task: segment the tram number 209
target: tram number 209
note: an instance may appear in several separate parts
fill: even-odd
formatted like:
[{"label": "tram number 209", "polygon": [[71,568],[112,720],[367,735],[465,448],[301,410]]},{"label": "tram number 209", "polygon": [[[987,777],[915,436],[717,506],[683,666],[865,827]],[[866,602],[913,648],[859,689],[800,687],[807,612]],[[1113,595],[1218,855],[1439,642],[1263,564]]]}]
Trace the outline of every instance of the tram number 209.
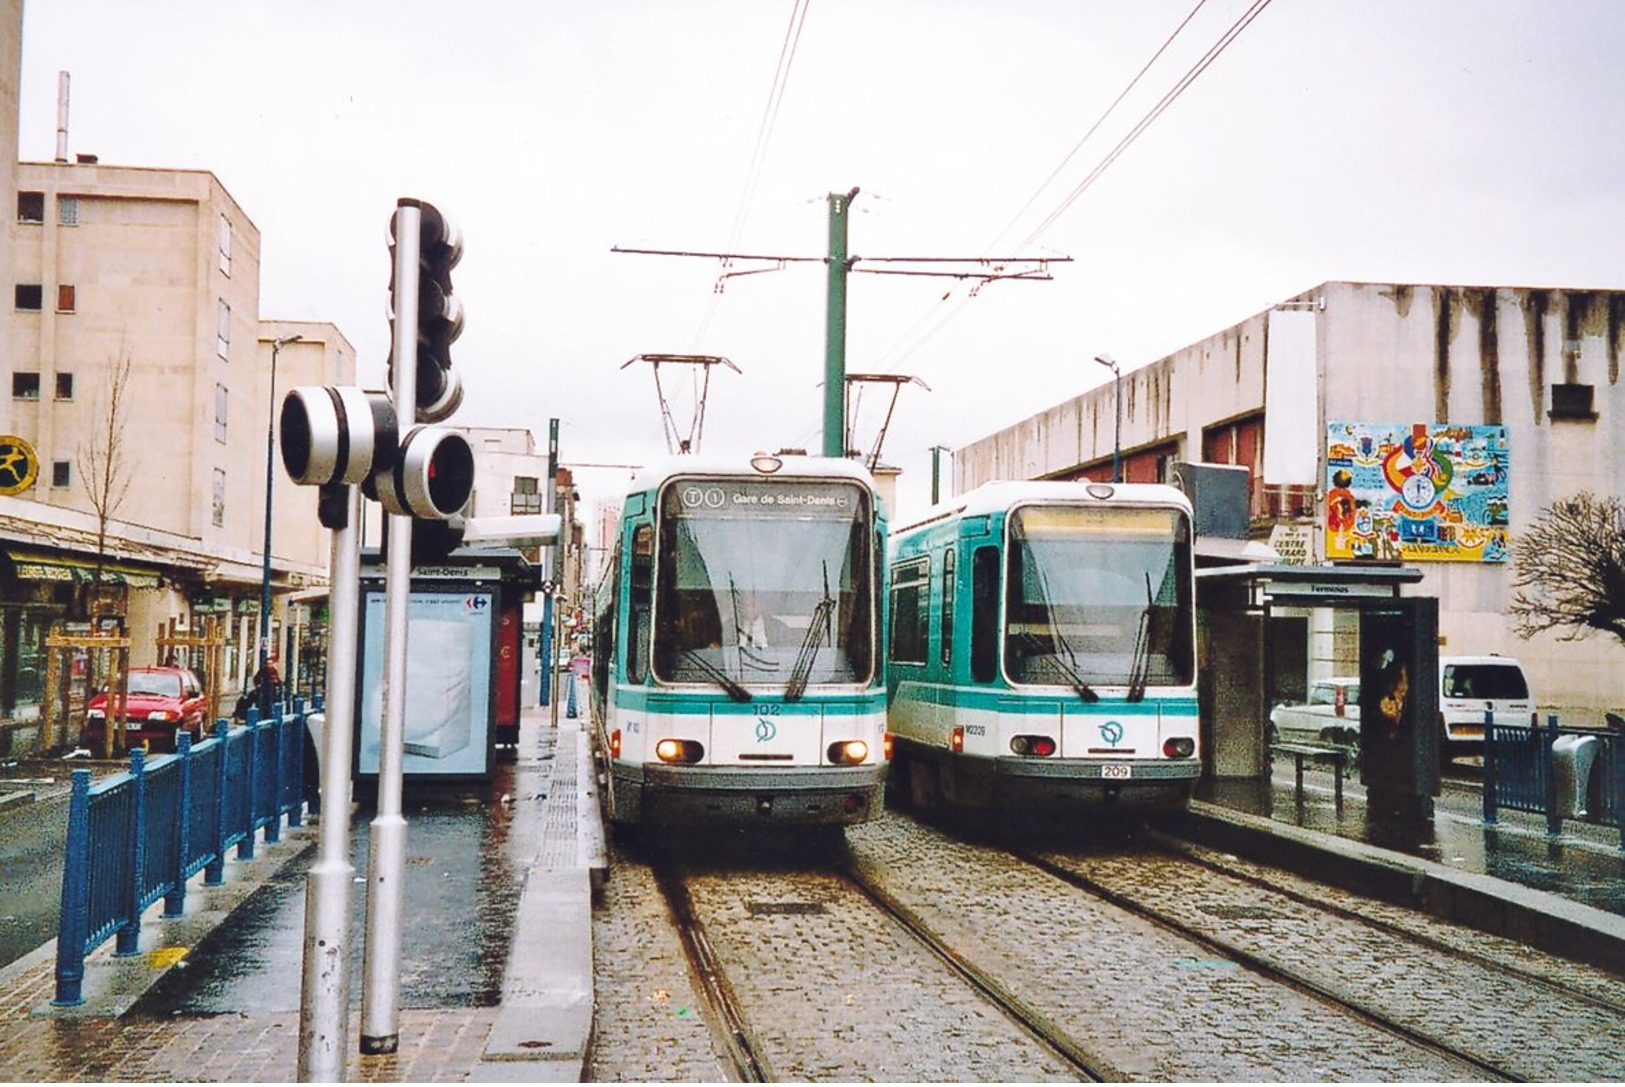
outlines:
[{"label": "tram number 209", "polygon": [[1101,778],[1106,779],[1129,779],[1132,775],[1132,768],[1130,764],[1104,764],[1101,768]]}]

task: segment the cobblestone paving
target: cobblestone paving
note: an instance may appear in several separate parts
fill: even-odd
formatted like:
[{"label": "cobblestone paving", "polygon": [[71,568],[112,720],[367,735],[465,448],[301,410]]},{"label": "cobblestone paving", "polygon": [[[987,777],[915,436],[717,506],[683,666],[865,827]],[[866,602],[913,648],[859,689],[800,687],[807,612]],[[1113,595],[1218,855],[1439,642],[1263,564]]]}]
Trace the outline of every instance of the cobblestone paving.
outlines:
[{"label": "cobblestone paving", "polygon": [[736,993],[773,1078],[798,1081],[1077,1081],[1077,1073],[996,1009],[843,878],[820,872],[726,871],[687,880],[697,913]]},{"label": "cobblestone paving", "polygon": [[903,818],[889,815],[848,833],[853,855],[884,887],[952,945],[997,971],[1004,985],[1128,1079],[1166,1081],[1450,1081],[1482,1079],[1480,1070],[1399,1038],[1364,1021],[1212,955],[1205,948],[1063,884],[999,850],[955,840]]},{"label": "cobblestone paving", "polygon": [[1306,980],[1367,1011],[1528,1080],[1590,1081],[1620,1078],[1625,1070],[1618,1043],[1625,1038],[1625,1011],[1605,1009],[1503,969],[1426,946],[1391,931],[1316,908],[1288,896],[1144,847],[1128,852],[1049,854],[1048,859],[1123,897]]},{"label": "cobblestone paving", "polygon": [[1502,964],[1507,968],[1581,992],[1594,999],[1625,1008],[1625,978],[1597,967],[1552,955],[1516,941],[1437,919],[1421,912],[1316,882],[1281,869],[1273,868],[1199,845],[1176,843],[1177,851],[1229,872],[1270,883],[1284,893],[1299,895],[1410,933],[1422,940]]},{"label": "cobblestone paving", "polygon": [[647,866],[629,859],[612,846],[611,873],[593,919],[595,1018],[587,1078],[595,1082],[715,1082],[728,1079],[728,1063],[711,1028],[669,912]]}]

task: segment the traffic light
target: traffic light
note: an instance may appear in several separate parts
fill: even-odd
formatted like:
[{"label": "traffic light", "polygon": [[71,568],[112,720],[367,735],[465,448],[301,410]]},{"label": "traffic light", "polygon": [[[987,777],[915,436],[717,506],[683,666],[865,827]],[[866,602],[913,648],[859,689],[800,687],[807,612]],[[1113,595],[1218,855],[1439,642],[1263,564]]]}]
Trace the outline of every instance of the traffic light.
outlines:
[{"label": "traffic light", "polygon": [[280,412],[281,453],[285,469],[295,483],[306,485],[360,484],[376,471],[391,469],[397,457],[397,417],[391,400],[387,393],[365,391],[357,387],[301,386],[288,392]]},{"label": "traffic light", "polygon": [[[452,287],[451,272],[462,257],[462,237],[454,222],[435,206],[423,201],[402,197],[391,221],[392,276],[391,283],[391,319],[395,341],[411,334],[397,325],[409,313],[415,313],[416,339],[414,377],[415,422],[424,423],[444,421],[460,406],[462,395],[461,381],[451,365],[450,347],[463,330],[463,308]],[[392,387],[399,388],[394,370],[399,347],[391,355],[390,374]]]}]

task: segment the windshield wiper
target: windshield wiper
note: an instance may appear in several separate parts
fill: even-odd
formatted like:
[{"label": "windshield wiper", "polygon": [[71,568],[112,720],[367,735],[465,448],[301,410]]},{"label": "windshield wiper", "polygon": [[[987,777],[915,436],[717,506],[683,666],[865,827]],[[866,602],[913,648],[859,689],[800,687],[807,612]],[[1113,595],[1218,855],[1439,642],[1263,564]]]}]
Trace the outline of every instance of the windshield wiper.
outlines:
[{"label": "windshield wiper", "polygon": [[1148,680],[1150,656],[1148,637],[1154,600],[1148,571],[1145,575],[1147,601],[1145,610],[1142,614],[1137,634],[1131,666],[1129,691],[1126,697],[1128,702],[1138,702],[1143,701]]},{"label": "windshield wiper", "polygon": [[692,664],[725,691],[731,700],[738,703],[751,702],[752,696],[750,692],[720,668],[703,657],[694,649],[682,649],[683,660]]},{"label": "windshield wiper", "polygon": [[1083,702],[1090,703],[1098,701],[1100,697],[1083,678],[1078,667],[1076,655],[1064,635],[1049,587],[1046,571],[1035,554],[1034,565],[1043,595],[1043,605],[1048,618],[1055,646],[1065,651],[1068,659],[1063,659],[1055,648],[1045,649],[1037,637],[1029,632],[1023,632],[1022,637],[1030,639],[1032,644],[1042,653],[1048,653]]},{"label": "windshield wiper", "polygon": [[1066,659],[1053,649],[1047,648],[1037,635],[1025,631],[1018,635],[1019,640],[1033,649],[1035,655],[1047,656],[1053,660],[1056,668],[1084,702],[1093,703],[1099,701],[1099,696],[1082,676],[1076,665],[1076,658],[1058,628],[1054,624],[1052,615],[1052,631],[1058,644],[1065,649],[1070,660]]},{"label": "windshield wiper", "polygon": [[800,700],[804,695],[819,643],[830,638],[830,619],[837,602],[829,593],[828,563],[823,563],[824,596],[815,607],[785,691],[785,700],[792,702]]}]

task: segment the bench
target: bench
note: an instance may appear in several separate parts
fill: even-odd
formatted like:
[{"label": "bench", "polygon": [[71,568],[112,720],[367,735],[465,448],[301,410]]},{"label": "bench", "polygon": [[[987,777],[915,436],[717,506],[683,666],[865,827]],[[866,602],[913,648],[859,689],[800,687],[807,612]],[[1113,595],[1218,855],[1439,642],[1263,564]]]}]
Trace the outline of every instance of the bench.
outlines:
[{"label": "bench", "polygon": [[1296,780],[1296,800],[1300,805],[1303,800],[1303,777],[1305,761],[1331,764],[1334,774],[1335,805],[1338,810],[1342,809],[1343,793],[1343,778],[1350,751],[1345,748],[1293,743],[1270,744],[1271,755],[1282,754],[1291,756],[1295,760]]}]

